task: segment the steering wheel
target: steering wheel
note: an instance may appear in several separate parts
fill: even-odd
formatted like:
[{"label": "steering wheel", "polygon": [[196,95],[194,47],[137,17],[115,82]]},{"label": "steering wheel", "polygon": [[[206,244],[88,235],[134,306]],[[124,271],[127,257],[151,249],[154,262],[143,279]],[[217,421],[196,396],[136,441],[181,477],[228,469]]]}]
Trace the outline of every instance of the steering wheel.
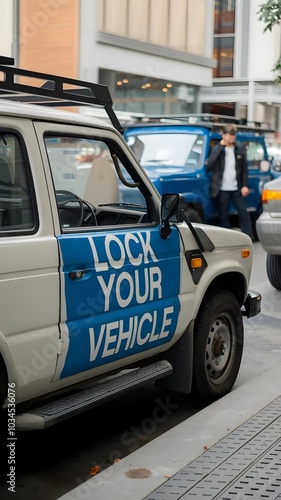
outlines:
[{"label": "steering wheel", "polygon": [[[94,222],[93,224],[92,220],[90,225],[94,225],[97,226],[98,224],[96,214],[96,209],[94,205],[93,205],[89,202],[85,200],[82,200],[83,204],[88,208],[92,215]],[[85,224],[83,225],[89,225],[87,221],[88,220],[84,220]]]},{"label": "steering wheel", "polygon": [[[84,203],[82,199],[77,195],[70,191],[66,190],[57,190],[55,195],[63,195],[64,199],[62,201],[58,202],[58,209],[61,210],[65,208],[68,205],[72,203],[78,203],[80,212],[79,216],[78,223],[74,224],[79,227],[81,226],[83,221],[84,215]],[[74,208],[70,208],[71,209],[74,213]],[[77,212],[75,209],[75,213]]]}]

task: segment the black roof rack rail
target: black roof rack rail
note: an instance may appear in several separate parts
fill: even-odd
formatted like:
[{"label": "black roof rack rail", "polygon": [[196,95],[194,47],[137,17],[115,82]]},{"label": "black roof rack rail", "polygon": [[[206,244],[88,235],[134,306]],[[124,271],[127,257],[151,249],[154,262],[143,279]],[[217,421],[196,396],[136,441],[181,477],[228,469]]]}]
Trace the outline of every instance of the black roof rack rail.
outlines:
[{"label": "black roof rack rail", "polygon": [[15,64],[14,59],[15,58],[3,56],[0,55],[0,64],[9,65],[13,65]]},{"label": "black roof rack rail", "polygon": [[[108,87],[102,84],[97,84],[81,80],[22,69],[13,66],[15,59],[0,56],[0,77],[3,73],[3,79],[0,79],[0,98],[6,100],[50,106],[103,106],[114,127],[123,135],[124,131],[113,109],[113,102]],[[19,82],[14,79],[21,76],[23,81],[34,79],[28,84]],[[40,81],[40,85],[36,85],[35,80]]]},{"label": "black roof rack rail", "polygon": [[256,132],[268,132],[272,133],[275,131],[270,127],[269,123],[249,121],[226,115],[222,115],[205,113],[192,113],[190,114],[172,114],[146,115],[145,117],[141,117],[138,121],[145,123],[152,123],[153,121],[157,121],[161,123],[176,122],[185,122],[191,125],[205,126],[213,129],[214,130],[222,129],[226,124],[231,123],[235,124],[238,130],[246,130]]}]

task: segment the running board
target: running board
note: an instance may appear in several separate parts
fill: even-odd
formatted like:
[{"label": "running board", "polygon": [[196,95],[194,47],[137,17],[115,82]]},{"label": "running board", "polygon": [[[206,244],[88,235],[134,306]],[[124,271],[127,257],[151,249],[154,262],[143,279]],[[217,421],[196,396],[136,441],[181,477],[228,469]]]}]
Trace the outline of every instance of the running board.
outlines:
[{"label": "running board", "polygon": [[15,420],[16,430],[21,431],[38,430],[42,430],[94,407],[102,404],[133,389],[146,385],[160,378],[170,375],[174,371],[171,365],[166,359],[145,367],[136,369],[115,377],[107,377],[106,379],[100,380],[90,387],[78,390],[74,393],[62,396],[58,398],[33,409],[28,412],[16,415]]}]

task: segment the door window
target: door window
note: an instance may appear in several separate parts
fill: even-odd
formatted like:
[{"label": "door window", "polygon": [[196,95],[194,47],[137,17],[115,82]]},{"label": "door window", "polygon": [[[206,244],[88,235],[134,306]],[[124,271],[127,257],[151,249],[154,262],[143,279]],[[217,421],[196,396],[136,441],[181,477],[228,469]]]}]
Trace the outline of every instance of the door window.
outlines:
[{"label": "door window", "polygon": [[148,195],[142,192],[144,188],[138,179],[133,179],[130,173],[130,168],[125,168],[124,161],[114,146],[98,139],[92,139],[83,137],[47,136],[45,140],[47,151],[55,188],[59,215],[62,231],[67,231],[71,228],[92,228],[92,226],[117,225],[151,222],[155,216],[149,206]]},{"label": "door window", "polygon": [[36,225],[36,217],[34,207],[34,199],[31,181],[31,177],[27,160],[27,156],[23,154],[23,148],[20,140],[17,135],[2,130],[0,133],[0,235],[11,235],[34,232]]}]

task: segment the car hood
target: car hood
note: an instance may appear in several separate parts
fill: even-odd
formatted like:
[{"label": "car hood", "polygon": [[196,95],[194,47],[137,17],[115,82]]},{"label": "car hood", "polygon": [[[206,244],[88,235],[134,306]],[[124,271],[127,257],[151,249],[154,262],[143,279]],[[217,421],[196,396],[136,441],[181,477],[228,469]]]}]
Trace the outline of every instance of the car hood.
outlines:
[{"label": "car hood", "polygon": [[216,249],[220,248],[225,249],[228,247],[232,248],[235,247],[239,247],[243,248],[250,245],[252,248],[252,242],[250,237],[244,233],[239,230],[229,229],[207,224],[192,223],[195,229],[200,227],[210,239],[214,245]]},{"label": "car hood", "polygon": [[166,164],[162,163],[161,164],[157,163],[157,167],[155,164],[142,164],[142,166],[150,178],[151,179],[157,179],[164,178],[166,179],[173,178],[176,176],[184,176],[182,177],[190,176],[194,176],[198,173],[198,169],[191,168],[187,167],[177,166],[170,166]]}]

